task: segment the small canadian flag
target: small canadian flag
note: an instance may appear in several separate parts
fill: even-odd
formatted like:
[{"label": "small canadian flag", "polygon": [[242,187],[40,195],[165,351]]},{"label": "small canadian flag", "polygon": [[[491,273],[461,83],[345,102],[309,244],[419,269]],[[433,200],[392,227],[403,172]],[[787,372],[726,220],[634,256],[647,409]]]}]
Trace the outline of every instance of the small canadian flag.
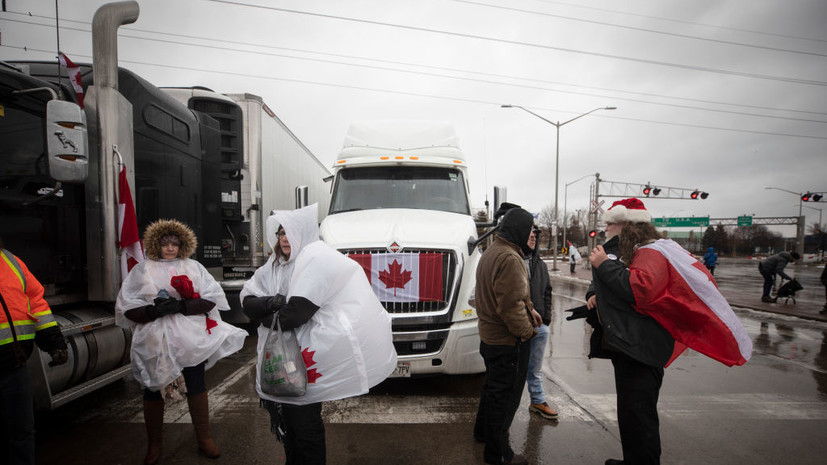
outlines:
[{"label": "small canadian flag", "polygon": [[443,256],[438,253],[403,254],[385,253],[377,254],[352,254],[348,256],[361,265],[378,299],[383,302],[418,302],[443,300]]},{"label": "small canadian flag", "polygon": [[134,266],[138,263],[144,260],[144,253],[142,244],[138,235],[137,219],[126,173],[126,168],[122,166],[119,176],[119,202],[118,206],[119,240],[118,246],[122,248],[121,263],[121,280],[123,281]]},{"label": "small canadian flag", "polygon": [[80,107],[84,108],[84,93],[82,85],[81,75],[79,67],[70,60],[62,51],[58,55],[60,66],[66,68],[69,75],[69,79],[74,90]]}]

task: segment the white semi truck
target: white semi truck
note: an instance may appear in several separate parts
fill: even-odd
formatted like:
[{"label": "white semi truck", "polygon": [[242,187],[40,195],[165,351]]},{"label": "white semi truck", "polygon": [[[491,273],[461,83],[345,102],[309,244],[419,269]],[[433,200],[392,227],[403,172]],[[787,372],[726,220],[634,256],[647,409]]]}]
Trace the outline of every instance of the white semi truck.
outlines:
[{"label": "white semi truck", "polygon": [[477,229],[470,209],[466,158],[460,150],[453,125],[445,121],[383,121],[353,122],[347,134],[343,148],[334,165],[335,180],[329,213],[321,225],[321,234],[324,241],[361,264],[376,294],[392,317],[394,344],[399,357],[398,367],[392,376],[401,377],[425,374],[458,374],[483,372],[484,364],[479,352],[479,340],[474,302],[475,274],[480,253],[477,249]]}]

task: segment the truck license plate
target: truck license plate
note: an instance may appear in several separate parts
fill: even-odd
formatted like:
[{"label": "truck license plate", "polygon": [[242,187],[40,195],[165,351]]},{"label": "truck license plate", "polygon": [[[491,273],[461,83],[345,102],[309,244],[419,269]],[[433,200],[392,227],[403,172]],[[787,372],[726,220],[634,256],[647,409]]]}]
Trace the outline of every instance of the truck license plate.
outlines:
[{"label": "truck license plate", "polygon": [[396,367],[389,377],[391,378],[406,377],[411,377],[410,368],[410,362],[398,361]]}]

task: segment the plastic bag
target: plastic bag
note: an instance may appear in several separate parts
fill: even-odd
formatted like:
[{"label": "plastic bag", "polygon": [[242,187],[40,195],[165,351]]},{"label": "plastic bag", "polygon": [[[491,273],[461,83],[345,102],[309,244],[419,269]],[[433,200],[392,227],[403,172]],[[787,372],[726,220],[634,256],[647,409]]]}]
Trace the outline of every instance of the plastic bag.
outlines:
[{"label": "plastic bag", "polygon": [[267,335],[263,349],[260,353],[260,364],[259,382],[262,391],[267,394],[282,397],[298,397],[305,395],[307,384],[307,378],[306,367],[301,352],[296,335],[294,331],[282,331],[278,322],[278,314],[275,314]]}]

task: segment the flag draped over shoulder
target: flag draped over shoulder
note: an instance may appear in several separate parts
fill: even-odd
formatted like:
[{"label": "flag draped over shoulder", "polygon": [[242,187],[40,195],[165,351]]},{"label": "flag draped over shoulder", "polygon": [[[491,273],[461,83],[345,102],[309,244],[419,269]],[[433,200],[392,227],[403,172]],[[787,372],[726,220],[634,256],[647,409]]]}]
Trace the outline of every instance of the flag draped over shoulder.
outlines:
[{"label": "flag draped over shoulder", "polygon": [[636,302],[636,310],[655,319],[679,342],[728,366],[746,364],[752,352],[752,341],[728,303],[718,289],[712,276],[705,267],[673,240],[662,239],[638,249],[630,267],[630,281]]},{"label": "flag draped over shoulder", "polygon": [[126,174],[126,168],[122,166],[119,177],[119,203],[118,207],[119,237],[119,247],[122,248],[121,263],[121,280],[123,281],[133,266],[144,260],[144,255],[143,248],[138,235],[137,220],[134,206]]},{"label": "flag draped over shoulder", "polygon": [[67,69],[69,79],[75,92],[79,105],[82,109],[84,106],[84,93],[82,85],[81,76],[79,67],[70,60],[63,52],[59,52],[58,58],[61,66]]}]

